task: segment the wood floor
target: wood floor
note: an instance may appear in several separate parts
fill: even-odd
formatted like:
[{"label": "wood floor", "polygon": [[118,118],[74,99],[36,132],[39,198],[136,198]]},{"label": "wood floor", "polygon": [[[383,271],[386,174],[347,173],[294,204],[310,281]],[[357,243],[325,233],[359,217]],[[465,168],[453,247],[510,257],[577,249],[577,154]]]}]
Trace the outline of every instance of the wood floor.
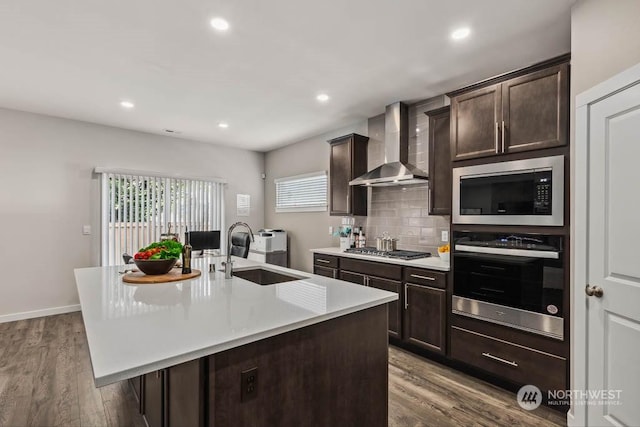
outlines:
[{"label": "wood floor", "polygon": [[[36,426],[83,426],[146,427],[138,413],[131,390],[125,382],[96,389],[93,382],[86,338],[80,312],[0,324],[0,427]],[[544,407],[532,412],[520,409],[513,394],[391,346],[389,357],[389,426],[565,426],[564,416]]]}]

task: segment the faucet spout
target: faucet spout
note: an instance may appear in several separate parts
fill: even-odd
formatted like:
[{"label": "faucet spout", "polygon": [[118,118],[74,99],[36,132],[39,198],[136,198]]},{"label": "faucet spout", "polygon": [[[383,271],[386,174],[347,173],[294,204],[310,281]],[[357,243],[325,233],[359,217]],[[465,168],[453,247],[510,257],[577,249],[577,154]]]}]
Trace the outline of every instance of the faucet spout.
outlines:
[{"label": "faucet spout", "polygon": [[241,222],[236,222],[229,227],[227,237],[227,256],[225,264],[224,262],[225,279],[232,279],[233,269],[233,262],[231,259],[232,238],[232,234],[236,227],[241,226],[246,227],[249,231],[251,243],[254,241],[253,232],[248,224]]}]

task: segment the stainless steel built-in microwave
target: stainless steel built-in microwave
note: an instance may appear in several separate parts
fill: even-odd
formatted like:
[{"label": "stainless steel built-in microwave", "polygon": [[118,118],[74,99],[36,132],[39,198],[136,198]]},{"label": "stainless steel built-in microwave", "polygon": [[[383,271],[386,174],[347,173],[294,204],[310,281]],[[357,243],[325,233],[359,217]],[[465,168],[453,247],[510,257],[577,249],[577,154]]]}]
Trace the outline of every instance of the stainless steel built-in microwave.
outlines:
[{"label": "stainless steel built-in microwave", "polygon": [[452,223],[457,224],[526,225],[551,226],[562,226],[564,222],[564,156],[547,157],[453,168],[453,178]]}]

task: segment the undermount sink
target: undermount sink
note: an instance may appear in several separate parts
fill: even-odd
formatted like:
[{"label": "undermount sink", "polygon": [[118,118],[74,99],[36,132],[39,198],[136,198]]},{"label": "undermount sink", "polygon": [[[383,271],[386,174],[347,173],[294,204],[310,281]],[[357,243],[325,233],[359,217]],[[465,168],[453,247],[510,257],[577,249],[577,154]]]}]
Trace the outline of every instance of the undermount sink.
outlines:
[{"label": "undermount sink", "polygon": [[248,269],[238,270],[233,272],[233,276],[247,280],[260,285],[268,285],[304,279],[305,277],[291,275],[262,268],[252,268]]}]

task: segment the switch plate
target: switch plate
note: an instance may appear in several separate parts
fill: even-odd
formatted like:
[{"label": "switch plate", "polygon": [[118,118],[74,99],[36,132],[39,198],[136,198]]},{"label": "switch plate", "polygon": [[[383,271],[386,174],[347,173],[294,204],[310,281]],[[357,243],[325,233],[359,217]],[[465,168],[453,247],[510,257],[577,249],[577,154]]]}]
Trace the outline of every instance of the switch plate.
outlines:
[{"label": "switch plate", "polygon": [[329,226],[329,234],[332,235],[333,235],[333,226]]},{"label": "switch plate", "polygon": [[247,401],[256,397],[257,393],[258,375],[258,369],[259,368],[255,367],[241,372],[241,402]]},{"label": "switch plate", "polygon": [[446,231],[441,231],[441,238],[442,242],[448,242],[449,240],[449,232],[445,230]]},{"label": "switch plate", "polygon": [[82,234],[85,235],[90,235],[91,233],[91,226],[89,225],[83,225],[82,230]]}]

